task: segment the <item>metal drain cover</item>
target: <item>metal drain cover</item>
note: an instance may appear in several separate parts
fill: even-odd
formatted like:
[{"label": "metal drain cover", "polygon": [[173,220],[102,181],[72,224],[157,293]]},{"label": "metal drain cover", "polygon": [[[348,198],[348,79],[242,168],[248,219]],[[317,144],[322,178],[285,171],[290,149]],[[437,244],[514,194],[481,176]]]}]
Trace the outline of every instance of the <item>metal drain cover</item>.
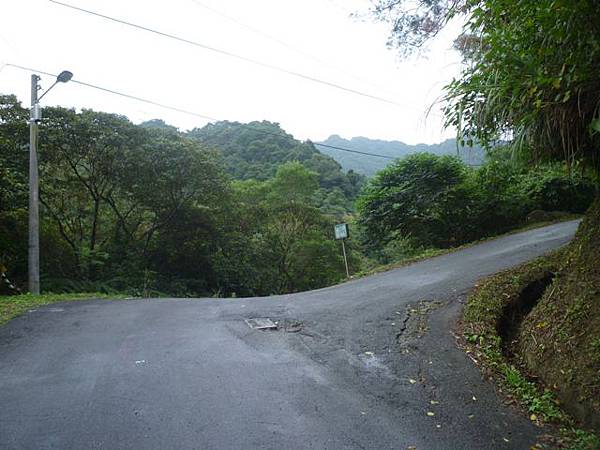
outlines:
[{"label": "metal drain cover", "polygon": [[276,330],[278,327],[271,319],[267,318],[254,318],[250,319],[245,319],[245,321],[249,327],[253,329],[264,330]]}]

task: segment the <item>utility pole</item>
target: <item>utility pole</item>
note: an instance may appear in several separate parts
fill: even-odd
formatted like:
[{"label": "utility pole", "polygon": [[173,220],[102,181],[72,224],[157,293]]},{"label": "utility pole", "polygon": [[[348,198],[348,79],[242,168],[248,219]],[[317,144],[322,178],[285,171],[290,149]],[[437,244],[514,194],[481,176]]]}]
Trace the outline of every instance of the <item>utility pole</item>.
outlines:
[{"label": "utility pole", "polygon": [[41,111],[38,99],[38,82],[40,79],[39,75],[31,74],[31,99],[30,122],[29,173],[29,232],[28,255],[28,287],[30,294],[39,295],[40,291],[40,269],[39,246],[39,182],[37,152],[38,128],[38,122],[41,118]]},{"label": "utility pole", "polygon": [[31,98],[30,121],[29,174],[29,215],[28,260],[28,288],[30,293],[34,295],[39,295],[40,291],[40,262],[39,239],[39,182],[37,153],[38,135],[38,124],[41,120],[42,116],[40,101],[57,83],[66,83],[72,79],[73,74],[68,71],[62,71],[57,77],[55,82],[38,98],[38,92],[40,88],[38,84],[40,77],[35,74],[31,74]]}]

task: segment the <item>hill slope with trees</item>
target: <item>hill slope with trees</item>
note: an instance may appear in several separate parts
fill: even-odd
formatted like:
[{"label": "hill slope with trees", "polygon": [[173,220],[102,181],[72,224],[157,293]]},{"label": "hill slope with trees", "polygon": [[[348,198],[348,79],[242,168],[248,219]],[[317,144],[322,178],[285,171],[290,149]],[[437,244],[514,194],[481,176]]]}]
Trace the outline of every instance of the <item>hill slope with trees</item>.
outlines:
[{"label": "hill slope with trees", "polygon": [[[39,145],[42,291],[49,292],[82,291],[121,292],[147,296],[163,293],[179,296],[236,295],[252,296],[291,292],[325,286],[339,281],[345,274],[343,260],[333,237],[333,220],[328,208],[346,212],[362,177],[343,174],[335,161],[318,153],[312,146],[286,138],[280,142],[269,136],[259,143],[239,125],[219,124],[210,127],[213,143],[202,143],[195,133],[183,133],[159,120],[136,126],[123,116],[101,112],[47,107],[41,127]],[[30,114],[13,95],[0,95],[0,272],[23,291],[27,285],[27,183],[28,153],[23,151],[28,141],[27,120]],[[244,157],[248,156],[247,172],[236,174],[245,181],[233,180],[229,174]],[[215,132],[221,127],[240,135],[240,140]]]},{"label": "hill slope with trees", "polygon": [[[332,146],[336,146],[364,152],[373,153],[395,159],[400,159],[406,156],[417,153],[429,153],[440,156],[447,155],[458,155],[462,161],[468,165],[478,166],[482,164],[485,158],[484,150],[479,147],[457,147],[456,139],[448,139],[438,144],[425,144],[409,145],[399,141],[376,140],[363,137],[354,137],[348,140],[337,135],[333,135],[320,143]],[[382,158],[348,152],[328,147],[315,143],[315,147],[323,153],[332,157],[346,170],[352,170],[365,176],[370,177],[391,163],[391,159]]]},{"label": "hill slope with trees", "polygon": [[318,174],[318,188],[314,194],[314,200],[325,212],[338,215],[352,210],[354,201],[364,182],[364,177],[353,170],[346,170],[332,157],[324,154],[310,142],[301,142],[283,130],[278,124],[265,121],[245,124],[234,122],[222,121],[191,130],[186,135],[219,153],[227,171],[234,179],[264,181],[273,177],[281,165],[295,160],[309,170]]}]

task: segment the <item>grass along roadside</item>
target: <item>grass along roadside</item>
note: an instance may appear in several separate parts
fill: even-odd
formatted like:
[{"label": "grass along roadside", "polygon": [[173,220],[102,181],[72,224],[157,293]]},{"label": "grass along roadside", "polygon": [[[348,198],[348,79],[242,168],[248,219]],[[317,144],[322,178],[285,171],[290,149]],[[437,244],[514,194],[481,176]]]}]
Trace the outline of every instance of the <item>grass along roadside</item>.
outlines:
[{"label": "grass along roadside", "polygon": [[529,375],[518,359],[510,357],[510,351],[503,347],[501,324],[507,308],[522,296],[525,288],[545,276],[550,272],[555,273],[560,267],[568,248],[563,248],[548,255],[483,280],[469,296],[464,311],[463,319],[460,325],[461,344],[472,360],[492,379],[497,383],[499,391],[506,397],[507,401],[521,408],[528,416],[530,420],[540,426],[550,423],[552,431],[535,448],[557,448],[577,450],[600,449],[600,437],[577,428],[575,421],[563,410],[554,392],[538,382],[536,378]]},{"label": "grass along roadside", "polygon": [[127,298],[123,295],[110,295],[99,293],[71,293],[67,294],[49,294],[35,295],[27,294],[8,296],[0,296],[0,326],[14,318],[26,312],[31,309],[46,305],[60,302],[95,299],[122,299]]}]

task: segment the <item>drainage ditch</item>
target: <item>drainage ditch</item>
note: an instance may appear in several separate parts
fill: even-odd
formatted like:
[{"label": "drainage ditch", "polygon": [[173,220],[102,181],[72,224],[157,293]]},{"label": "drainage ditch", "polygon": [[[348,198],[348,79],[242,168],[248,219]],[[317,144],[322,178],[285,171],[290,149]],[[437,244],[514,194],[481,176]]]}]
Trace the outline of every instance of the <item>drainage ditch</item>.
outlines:
[{"label": "drainage ditch", "polygon": [[522,323],[525,318],[531,311],[541,298],[546,289],[551,283],[555,275],[554,273],[547,271],[538,278],[526,285],[521,291],[518,296],[505,306],[497,327],[497,331],[502,341],[502,349],[505,356],[510,357],[514,356],[513,351]]}]

